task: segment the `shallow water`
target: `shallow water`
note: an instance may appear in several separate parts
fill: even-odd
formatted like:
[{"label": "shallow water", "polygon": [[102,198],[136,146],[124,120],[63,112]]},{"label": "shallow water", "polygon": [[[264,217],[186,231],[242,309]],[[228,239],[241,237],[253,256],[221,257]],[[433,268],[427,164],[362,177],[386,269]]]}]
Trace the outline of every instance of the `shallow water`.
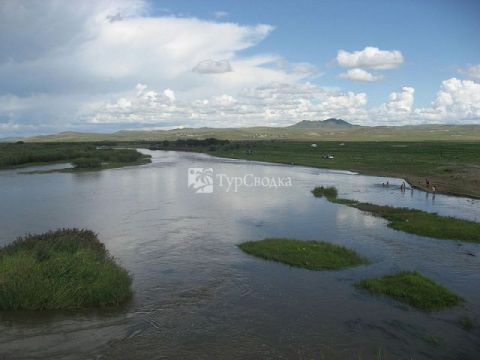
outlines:
[{"label": "shallow water", "polygon": [[[432,196],[418,190],[401,192],[399,179],[370,177],[344,172],[215,158],[202,154],[153,151],[153,164],[96,172],[74,173],[18,174],[19,170],[0,171],[0,245],[26,233],[37,233],[64,226],[94,229],[110,251],[133,276],[134,300],[120,309],[77,313],[0,313],[0,354],[9,359],[40,359],[281,358],[349,359],[361,355],[365,359],[377,358],[379,351],[388,359],[477,359],[480,353],[480,333],[478,327],[469,333],[459,326],[458,319],[465,314],[480,321],[480,245],[421,237],[388,229],[385,221],[351,208],[314,198],[309,191],[316,185],[335,185],[342,197],[377,203],[404,206],[480,221],[480,201],[441,195]],[[275,236],[326,240],[352,248],[372,261],[371,265],[337,271],[308,271],[254,258],[241,252],[235,245],[243,241]],[[466,301],[464,306],[430,314],[412,309],[385,298],[372,296],[353,287],[355,280],[377,276],[400,270],[417,270],[461,295]],[[250,187],[228,192],[216,183],[212,194],[195,194],[187,185],[187,170],[192,167],[213,168],[215,174],[292,177],[292,186],[279,188]],[[388,180],[389,188],[381,185]]]}]

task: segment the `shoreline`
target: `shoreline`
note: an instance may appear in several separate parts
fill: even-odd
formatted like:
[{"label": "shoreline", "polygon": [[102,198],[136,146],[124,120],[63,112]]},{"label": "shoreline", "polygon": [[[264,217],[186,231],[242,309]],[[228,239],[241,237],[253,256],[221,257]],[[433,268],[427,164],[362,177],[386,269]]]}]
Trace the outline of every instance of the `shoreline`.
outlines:
[{"label": "shoreline", "polygon": [[259,162],[269,164],[280,164],[292,166],[299,166],[318,169],[332,170],[349,171],[361,175],[381,177],[390,177],[400,179],[406,182],[411,187],[414,189],[423,191],[430,194],[438,194],[480,200],[480,195],[477,195],[438,190],[434,193],[426,187],[419,184],[415,184],[415,181],[409,175],[402,175],[395,173],[388,174],[382,173],[376,173],[372,171],[363,171],[355,169],[342,168],[342,169],[323,167],[280,161],[267,161],[254,159],[250,159],[246,157],[232,157],[219,155],[214,152],[204,151],[189,149],[182,149],[178,150],[172,149],[159,149],[151,151],[179,151],[186,152],[207,154],[213,157],[235,160],[243,160]]}]

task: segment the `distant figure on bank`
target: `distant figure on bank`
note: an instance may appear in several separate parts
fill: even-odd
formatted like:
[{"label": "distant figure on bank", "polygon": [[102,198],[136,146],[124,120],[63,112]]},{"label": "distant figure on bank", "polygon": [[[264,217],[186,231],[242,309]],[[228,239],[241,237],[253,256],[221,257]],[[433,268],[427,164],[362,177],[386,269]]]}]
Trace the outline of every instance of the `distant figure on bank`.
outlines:
[{"label": "distant figure on bank", "polygon": [[432,186],[432,191],[435,195],[436,191],[436,186]]},{"label": "distant figure on bank", "polygon": [[428,188],[430,183],[429,184],[429,180],[427,178],[425,179],[426,185],[427,189]]}]

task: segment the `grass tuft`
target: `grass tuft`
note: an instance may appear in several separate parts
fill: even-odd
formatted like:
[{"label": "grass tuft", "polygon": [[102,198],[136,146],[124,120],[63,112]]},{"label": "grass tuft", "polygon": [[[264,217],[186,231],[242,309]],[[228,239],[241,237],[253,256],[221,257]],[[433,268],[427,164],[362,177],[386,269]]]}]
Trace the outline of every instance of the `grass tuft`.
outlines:
[{"label": "grass tuft", "polygon": [[126,270],[117,265],[93,232],[87,230],[69,229],[64,229],[37,235],[30,235],[20,238],[0,250],[0,310],[74,310],[87,307],[106,307],[122,303],[131,297],[131,280]]},{"label": "grass tuft", "polygon": [[442,239],[459,240],[476,243],[480,243],[480,223],[451,217],[441,216],[435,213],[431,213],[415,209],[376,205],[369,203],[364,203],[353,200],[337,198],[335,187],[326,188],[322,187],[317,187],[311,192],[317,197],[325,197],[330,201],[334,203],[350,206],[383,218],[389,221],[388,226],[397,230],[422,236]]},{"label": "grass tuft", "polygon": [[356,266],[369,263],[368,261],[353,251],[344,247],[321,241],[307,241],[279,238],[271,238],[258,241],[251,241],[245,242],[239,245],[240,249],[249,254],[268,260],[280,262],[293,266],[316,270],[325,269],[332,270]]},{"label": "grass tuft", "polygon": [[323,197],[327,198],[328,200],[333,202],[337,198],[338,192],[337,194],[337,189],[334,187],[325,187],[321,186],[319,187],[315,187],[312,191],[313,195],[320,198]]},{"label": "grass tuft", "polygon": [[377,294],[386,295],[409,305],[420,309],[429,311],[438,310],[458,305],[459,303],[464,302],[462,298],[454,294],[444,287],[423,276],[417,272],[401,272],[393,275],[389,275],[376,279],[368,279],[362,280],[356,283],[357,287],[365,289],[372,293]]}]

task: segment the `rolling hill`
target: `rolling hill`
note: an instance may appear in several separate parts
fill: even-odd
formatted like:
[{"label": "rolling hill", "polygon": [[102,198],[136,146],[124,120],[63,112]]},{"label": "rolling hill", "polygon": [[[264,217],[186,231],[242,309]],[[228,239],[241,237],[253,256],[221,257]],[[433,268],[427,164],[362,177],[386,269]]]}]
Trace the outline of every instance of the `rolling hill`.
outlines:
[{"label": "rolling hill", "polygon": [[329,119],[322,121],[302,121],[294,125],[285,127],[254,127],[232,128],[190,128],[167,130],[123,130],[109,134],[81,132],[64,132],[56,134],[29,137],[21,140],[32,142],[94,141],[154,141],[184,139],[203,139],[211,137],[230,140],[276,140],[274,139],[315,141],[328,140],[351,141],[420,141],[424,140],[441,141],[480,141],[480,125],[427,125],[405,126],[358,126],[339,119]]}]

